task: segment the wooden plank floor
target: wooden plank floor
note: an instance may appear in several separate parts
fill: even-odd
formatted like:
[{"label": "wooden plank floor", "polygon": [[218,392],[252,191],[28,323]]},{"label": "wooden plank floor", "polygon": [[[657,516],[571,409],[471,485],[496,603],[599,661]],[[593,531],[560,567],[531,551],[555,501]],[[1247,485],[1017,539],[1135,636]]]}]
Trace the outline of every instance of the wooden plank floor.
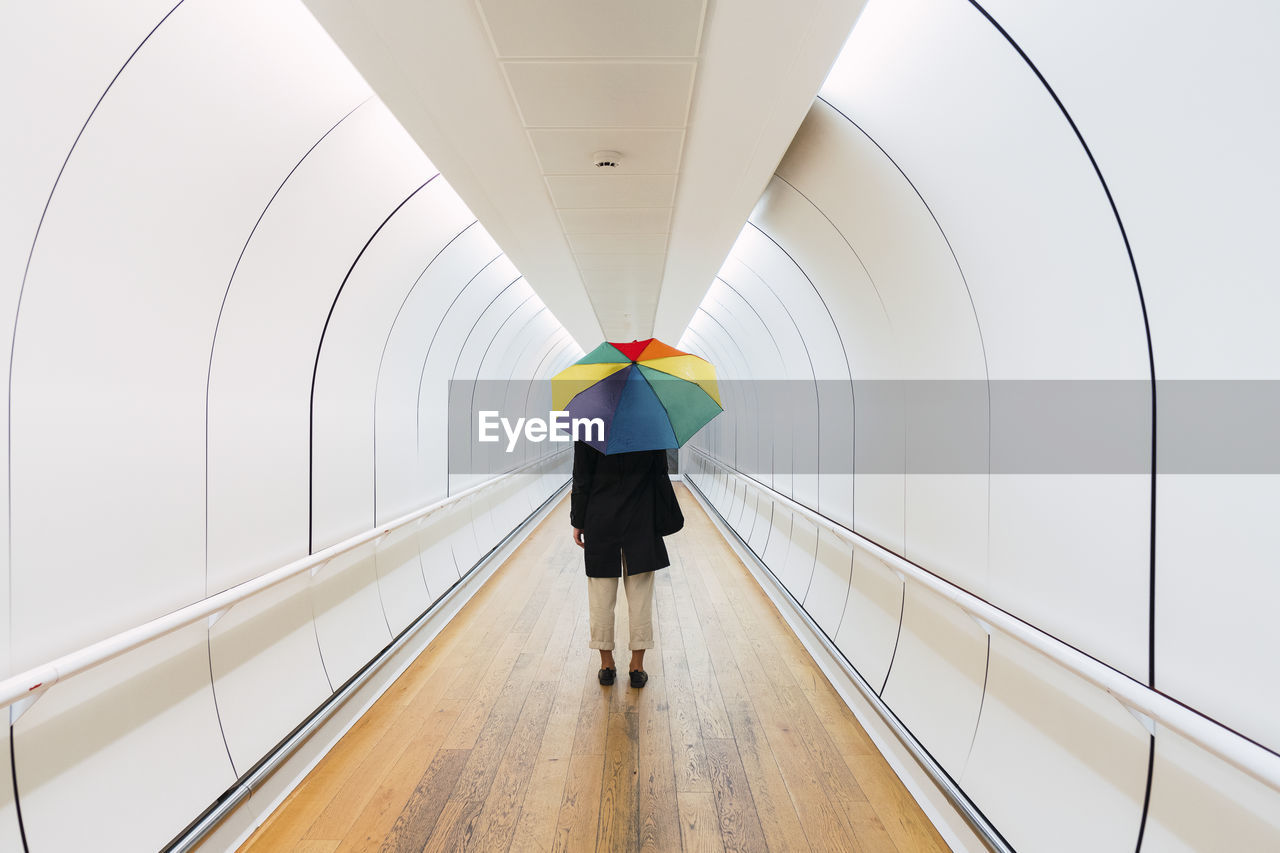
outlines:
[{"label": "wooden plank floor", "polygon": [[[533,851],[946,851],[946,846],[768,599],[690,494],[679,485],[687,528],[667,540],[673,566],[658,573],[655,588],[657,647],[646,656],[649,685],[636,691],[626,684],[625,668],[615,687],[597,685],[598,654],[587,647],[586,585],[580,550],[571,542],[566,498],[398,680],[242,847],[242,851]],[[626,609],[619,594],[619,665],[626,667]]]}]

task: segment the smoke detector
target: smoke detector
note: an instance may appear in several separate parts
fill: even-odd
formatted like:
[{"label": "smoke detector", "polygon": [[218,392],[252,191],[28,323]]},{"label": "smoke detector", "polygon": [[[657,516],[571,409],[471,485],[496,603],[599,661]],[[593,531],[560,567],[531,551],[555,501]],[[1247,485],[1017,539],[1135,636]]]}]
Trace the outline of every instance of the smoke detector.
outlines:
[{"label": "smoke detector", "polygon": [[593,153],[592,158],[593,165],[598,168],[616,168],[620,165],[621,153],[611,150],[601,150]]}]

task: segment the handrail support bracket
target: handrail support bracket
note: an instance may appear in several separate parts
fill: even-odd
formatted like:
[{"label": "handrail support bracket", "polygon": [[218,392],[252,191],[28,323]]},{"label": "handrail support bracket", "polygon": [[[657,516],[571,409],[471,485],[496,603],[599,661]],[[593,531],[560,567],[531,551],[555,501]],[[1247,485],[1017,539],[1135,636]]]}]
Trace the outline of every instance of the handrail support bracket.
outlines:
[{"label": "handrail support bracket", "polygon": [[10,704],[9,709],[10,726],[14,725],[48,690],[51,684],[45,683],[32,688],[26,695]]}]

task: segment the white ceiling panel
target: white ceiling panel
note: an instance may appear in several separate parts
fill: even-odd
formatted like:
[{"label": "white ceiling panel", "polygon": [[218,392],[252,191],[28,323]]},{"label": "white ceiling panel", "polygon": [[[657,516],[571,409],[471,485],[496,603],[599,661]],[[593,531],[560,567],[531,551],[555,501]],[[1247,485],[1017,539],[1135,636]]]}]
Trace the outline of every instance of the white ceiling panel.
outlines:
[{"label": "white ceiling panel", "polygon": [[618,234],[665,234],[669,228],[671,208],[635,208],[631,209],[560,209],[559,214],[567,234],[597,234],[601,235]]},{"label": "white ceiling panel", "polygon": [[695,69],[694,62],[508,62],[503,65],[521,115],[527,127],[683,127],[686,121]]},{"label": "white ceiling panel", "polygon": [[673,204],[676,184],[676,175],[629,175],[604,173],[595,175],[576,175],[550,176],[546,179],[556,208],[586,208],[669,207]]},{"label": "white ceiling panel", "polygon": [[[653,313],[651,296],[647,288],[642,291],[617,287],[602,291],[597,288],[595,297],[599,303],[598,311],[603,323],[605,316],[619,319],[644,321],[651,322]],[[610,334],[608,340],[629,340],[637,337],[623,329],[618,329],[616,333]]]},{"label": "white ceiling panel", "polygon": [[[636,312],[620,309],[603,309],[598,312],[601,323],[613,328],[633,328],[639,324],[653,322],[649,319],[642,320],[636,318]],[[608,339],[614,341],[638,340],[638,336],[634,334],[619,334],[611,335]],[[644,337],[652,337],[650,334]]]},{"label": "white ceiling panel", "polygon": [[568,234],[568,240],[574,252],[585,254],[612,253],[647,254],[663,254],[666,250],[668,236],[665,232],[655,234]]},{"label": "white ceiling panel", "polygon": [[642,254],[608,253],[606,254],[579,254],[575,256],[579,269],[584,272],[596,270],[610,270],[626,268],[633,268],[660,276],[665,264],[665,254]]},{"label": "white ceiling panel", "polygon": [[[602,292],[597,289],[597,297],[600,301],[600,310],[633,317],[638,313],[643,313],[649,310],[649,298],[647,293],[638,295],[635,291],[619,288],[615,288]],[[616,336],[608,338],[612,340],[629,340],[629,337]]]},{"label": "white ceiling panel", "polygon": [[635,268],[589,270],[583,272],[583,277],[589,291],[595,292],[599,291],[610,292],[620,289],[629,290],[639,288],[654,290],[660,285],[661,269],[655,274]]},{"label": "white ceiling panel", "polygon": [[527,0],[478,0],[498,57],[696,57],[701,32],[704,3],[690,0],[566,0],[555,2],[531,2]]},{"label": "white ceiling panel", "polygon": [[533,129],[528,132],[543,172],[547,174],[570,173],[595,174],[597,170],[591,159],[594,152],[601,150],[614,150],[621,154],[619,165],[614,171],[619,174],[676,173],[680,167],[681,149],[685,133],[683,129]]}]

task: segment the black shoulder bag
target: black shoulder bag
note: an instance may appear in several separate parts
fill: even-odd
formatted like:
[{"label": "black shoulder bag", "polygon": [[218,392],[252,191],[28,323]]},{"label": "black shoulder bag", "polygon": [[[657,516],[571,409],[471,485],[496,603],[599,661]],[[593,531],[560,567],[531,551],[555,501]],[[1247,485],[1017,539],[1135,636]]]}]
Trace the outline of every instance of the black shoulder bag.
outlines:
[{"label": "black shoulder bag", "polygon": [[657,481],[655,485],[655,510],[654,514],[657,531],[661,536],[668,536],[681,530],[684,524],[684,517],[669,475],[664,471],[657,474]]}]

